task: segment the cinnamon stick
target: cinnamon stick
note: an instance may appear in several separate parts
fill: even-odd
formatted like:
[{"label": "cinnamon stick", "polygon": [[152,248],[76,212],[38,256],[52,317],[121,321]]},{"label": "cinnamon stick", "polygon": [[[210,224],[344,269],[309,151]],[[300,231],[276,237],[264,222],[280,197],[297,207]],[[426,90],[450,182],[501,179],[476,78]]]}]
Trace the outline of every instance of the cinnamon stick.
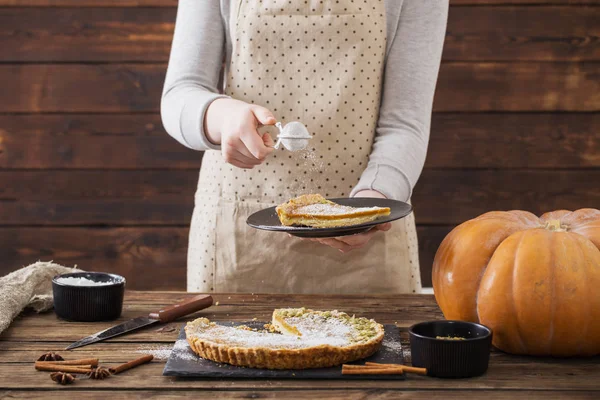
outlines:
[{"label": "cinnamon stick", "polygon": [[376,366],[369,366],[365,364],[366,365],[347,364],[343,364],[342,367],[348,369],[378,369],[382,367]]},{"label": "cinnamon stick", "polygon": [[147,355],[137,359],[121,365],[113,368],[109,368],[109,371],[113,374],[117,374],[125,371],[145,363],[149,362],[153,359],[153,355]]},{"label": "cinnamon stick", "polygon": [[[392,375],[403,374],[403,368],[397,367],[384,367],[362,366],[348,366],[344,365],[342,368],[342,374],[345,375]],[[349,367],[359,367],[357,368],[347,368]]]},{"label": "cinnamon stick", "polygon": [[405,366],[404,365],[403,370],[408,373],[412,373],[420,375],[427,375],[427,370],[426,368],[414,367],[409,366]]},{"label": "cinnamon stick", "polygon": [[80,373],[85,374],[91,371],[91,365],[76,365],[78,366],[60,365],[53,364],[47,365],[40,365],[36,364],[35,366],[36,370],[42,371],[59,372],[76,373]]},{"label": "cinnamon stick", "polygon": [[97,358],[91,358],[89,359],[68,360],[58,361],[37,361],[36,360],[35,365],[90,365],[93,367],[97,366],[99,361]]},{"label": "cinnamon stick", "polygon": [[398,367],[402,368],[405,372],[409,373],[413,373],[421,375],[425,375],[427,374],[427,370],[426,368],[414,367],[398,364],[386,364],[370,362],[366,362],[365,364],[366,366],[375,367]]}]

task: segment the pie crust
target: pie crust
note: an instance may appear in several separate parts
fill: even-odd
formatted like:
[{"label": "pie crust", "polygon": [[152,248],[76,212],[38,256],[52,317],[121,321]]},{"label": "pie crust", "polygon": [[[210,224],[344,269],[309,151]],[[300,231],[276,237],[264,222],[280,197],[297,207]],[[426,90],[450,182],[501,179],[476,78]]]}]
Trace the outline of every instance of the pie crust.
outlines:
[{"label": "pie crust", "polygon": [[323,228],[342,227],[356,225],[372,221],[382,216],[386,216],[390,214],[390,208],[386,207],[353,207],[337,204],[329,200],[318,194],[308,194],[294,198],[287,202],[276,207],[277,214],[282,224],[286,226],[298,225],[319,228]]},{"label": "pie crust", "polygon": [[217,362],[246,367],[274,369],[298,369],[330,367],[368,357],[380,348],[384,334],[383,326],[371,319],[360,318],[337,311],[315,311],[302,308],[275,309],[270,327],[278,332],[254,330],[246,326],[227,326],[219,325],[203,317],[188,323],[185,328],[187,340],[192,350],[200,357]]}]

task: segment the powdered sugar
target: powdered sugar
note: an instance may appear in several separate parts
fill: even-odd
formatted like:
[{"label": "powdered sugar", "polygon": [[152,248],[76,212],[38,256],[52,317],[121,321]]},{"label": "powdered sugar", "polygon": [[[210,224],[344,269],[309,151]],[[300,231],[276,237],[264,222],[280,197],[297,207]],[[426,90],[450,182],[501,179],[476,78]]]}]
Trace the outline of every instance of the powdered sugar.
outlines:
[{"label": "powdered sugar", "polygon": [[387,348],[388,351],[393,352],[401,352],[402,350],[401,342],[400,341],[400,337],[393,338],[388,335],[386,335],[382,343],[382,346]]},{"label": "powdered sugar", "polygon": [[186,339],[178,339],[175,343],[173,347],[173,351],[178,351],[185,350],[189,348],[189,345]]},{"label": "powdered sugar", "polygon": [[171,356],[172,350],[171,346],[142,346],[135,352],[138,353],[145,354],[149,354],[153,355],[156,360],[167,360]]},{"label": "powdered sugar", "polygon": [[320,315],[307,314],[300,317],[292,317],[285,319],[288,324],[295,327],[300,332],[301,336],[272,333],[265,331],[248,330],[244,328],[219,325],[210,325],[205,322],[197,322],[196,329],[188,331],[187,333],[215,343],[222,343],[237,347],[251,347],[277,349],[299,349],[327,345],[339,347],[347,346],[353,343],[359,335],[358,330],[348,321],[335,318],[326,318]]},{"label": "powdered sugar", "polygon": [[183,360],[196,361],[200,358],[192,351],[186,339],[178,339],[173,347],[172,354],[173,358]]},{"label": "powdered sugar", "polygon": [[153,355],[156,360],[167,360],[172,356],[176,358],[187,360],[195,360],[199,358],[190,350],[187,340],[183,339],[178,339],[173,346],[143,346],[136,350],[136,353],[149,354]]},{"label": "powdered sugar", "polygon": [[323,163],[319,157],[318,159],[315,149],[304,149],[299,154],[300,158],[304,160],[303,169],[313,172],[317,172],[323,169]]},{"label": "powdered sugar", "polygon": [[290,182],[290,187],[295,196],[305,193],[309,193],[318,191],[318,185],[313,178],[318,175],[324,169],[324,165],[320,157],[317,156],[316,149],[312,148],[307,148],[298,152],[293,156],[296,162],[297,168],[293,176],[295,181]]},{"label": "powdered sugar", "polygon": [[299,207],[295,210],[294,210],[293,214],[308,215],[312,215],[316,216],[323,215],[346,215],[344,214],[354,215],[372,212],[372,211],[383,210],[383,208],[379,207],[351,207],[347,206],[317,203]]},{"label": "powdered sugar", "polygon": [[96,281],[83,277],[60,277],[56,279],[56,283],[72,286],[100,286],[111,285],[117,283],[117,282],[113,280],[105,281]]}]

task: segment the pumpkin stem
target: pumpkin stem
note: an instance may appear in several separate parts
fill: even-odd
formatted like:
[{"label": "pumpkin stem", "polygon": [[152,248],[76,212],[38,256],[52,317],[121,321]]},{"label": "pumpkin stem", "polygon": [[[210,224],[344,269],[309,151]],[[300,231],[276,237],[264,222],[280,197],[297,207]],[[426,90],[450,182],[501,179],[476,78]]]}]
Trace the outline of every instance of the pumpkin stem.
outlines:
[{"label": "pumpkin stem", "polygon": [[552,231],[559,232],[563,232],[567,231],[567,227],[564,225],[562,225],[560,220],[556,219],[554,220],[550,220],[546,222],[545,229]]}]

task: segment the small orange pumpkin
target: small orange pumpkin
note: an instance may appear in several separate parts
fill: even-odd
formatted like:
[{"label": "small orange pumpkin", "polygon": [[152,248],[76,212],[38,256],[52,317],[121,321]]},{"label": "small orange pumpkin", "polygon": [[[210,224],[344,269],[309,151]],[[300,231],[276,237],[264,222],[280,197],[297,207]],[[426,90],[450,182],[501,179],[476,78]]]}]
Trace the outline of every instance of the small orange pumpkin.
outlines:
[{"label": "small orange pumpkin", "polygon": [[582,209],[574,212],[561,210],[547,213],[540,217],[526,211],[489,212],[460,225],[447,235],[436,253],[433,268],[433,286],[436,299],[446,318],[483,323],[494,331],[493,344],[503,351],[516,354],[564,356],[588,356],[600,354],[600,211],[595,209]]}]

